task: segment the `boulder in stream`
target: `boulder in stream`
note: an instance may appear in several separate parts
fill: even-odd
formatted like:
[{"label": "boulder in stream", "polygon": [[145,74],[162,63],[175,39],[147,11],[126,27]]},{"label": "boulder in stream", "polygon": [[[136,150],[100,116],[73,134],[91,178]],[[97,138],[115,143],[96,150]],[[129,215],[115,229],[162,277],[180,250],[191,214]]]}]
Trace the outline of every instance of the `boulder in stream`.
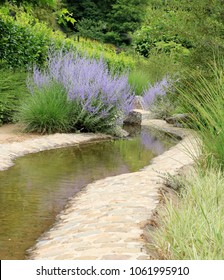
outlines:
[{"label": "boulder in stream", "polygon": [[125,119],[124,122],[124,124],[133,125],[131,124],[136,125],[141,125],[142,119],[142,114],[139,112],[135,111],[131,111]]}]

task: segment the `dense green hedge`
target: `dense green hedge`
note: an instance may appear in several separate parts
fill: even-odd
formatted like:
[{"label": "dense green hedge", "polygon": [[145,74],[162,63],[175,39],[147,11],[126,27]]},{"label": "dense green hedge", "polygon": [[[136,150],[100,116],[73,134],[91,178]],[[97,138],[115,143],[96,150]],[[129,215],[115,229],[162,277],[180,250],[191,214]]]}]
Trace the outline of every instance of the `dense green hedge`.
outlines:
[{"label": "dense green hedge", "polygon": [[0,59],[6,62],[9,66],[14,67],[18,67],[26,65],[30,63],[35,63],[39,65],[45,61],[48,50],[49,40],[44,34],[33,34],[32,29],[27,27],[21,26],[15,22],[10,20],[6,20],[0,19]]}]

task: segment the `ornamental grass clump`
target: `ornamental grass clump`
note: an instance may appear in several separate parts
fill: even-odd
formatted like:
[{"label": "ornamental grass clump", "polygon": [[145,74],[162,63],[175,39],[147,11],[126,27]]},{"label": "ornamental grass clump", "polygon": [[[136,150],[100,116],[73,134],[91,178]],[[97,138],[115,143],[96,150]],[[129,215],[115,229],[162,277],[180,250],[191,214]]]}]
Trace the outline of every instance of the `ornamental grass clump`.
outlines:
[{"label": "ornamental grass clump", "polygon": [[[94,132],[98,131],[107,132],[111,132],[115,126],[122,123],[123,119],[130,111],[132,107],[134,96],[128,83],[128,79],[127,75],[112,75],[108,69],[107,65],[102,60],[97,60],[84,57],[70,53],[57,52],[49,55],[47,67],[44,71],[34,67],[33,73],[28,82],[29,91],[32,93],[31,100],[39,90],[40,96],[43,88],[48,88],[55,84],[60,85],[66,93],[67,101],[67,105],[70,111],[69,116],[69,131],[85,131]],[[26,122],[28,127],[30,125]]]},{"label": "ornamental grass clump", "polygon": [[29,132],[48,133],[62,132],[66,132],[70,130],[70,123],[69,119],[70,113],[70,105],[67,99],[67,95],[65,89],[60,84],[54,83],[49,83],[49,84],[34,88],[33,89],[32,95],[25,99],[21,105],[17,118],[25,125],[25,131]]},{"label": "ornamental grass clump", "polygon": [[158,230],[153,233],[154,245],[150,244],[159,254],[159,258],[165,259],[182,260],[223,260],[224,256],[224,225],[223,221],[224,217],[224,210],[223,206],[224,202],[224,181],[223,172],[212,168],[205,171],[200,169],[193,173],[186,179],[182,179],[186,188],[182,188],[179,195],[180,199],[176,204],[171,200],[166,200],[166,207],[160,211],[160,226]]},{"label": "ornamental grass clump", "polygon": [[180,108],[184,113],[188,113],[191,117],[190,127],[196,130],[201,144],[201,154],[202,154],[200,163],[206,166],[216,165],[223,170],[224,168],[224,91],[224,80],[223,65],[213,64],[215,65],[210,66],[213,72],[213,77],[209,78],[202,74],[194,75],[191,72],[181,85],[177,86],[177,89],[179,97]]}]

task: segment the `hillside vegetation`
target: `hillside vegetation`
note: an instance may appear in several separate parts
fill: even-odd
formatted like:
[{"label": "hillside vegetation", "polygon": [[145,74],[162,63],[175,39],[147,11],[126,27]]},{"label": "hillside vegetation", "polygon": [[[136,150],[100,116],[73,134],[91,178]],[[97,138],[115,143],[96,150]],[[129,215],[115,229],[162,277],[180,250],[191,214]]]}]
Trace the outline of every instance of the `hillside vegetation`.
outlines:
[{"label": "hillside vegetation", "polygon": [[224,238],[222,222],[224,218],[222,189],[223,183],[224,151],[223,147],[224,139],[224,71],[224,0],[200,0],[196,1],[176,0],[13,0],[0,0],[0,124],[20,121],[24,125],[26,131],[43,133],[100,131],[113,134],[118,126],[121,126],[124,118],[132,109],[135,95],[141,95],[144,105],[157,117],[164,118],[175,113],[187,113],[190,121],[186,124],[178,124],[196,130],[198,141],[201,145],[201,157],[195,160],[197,168],[192,179],[184,178],[182,183],[183,187],[179,193],[180,203],[176,206],[170,201],[166,201],[166,207],[161,226],[156,235],[154,247],[159,253],[159,258],[172,259],[223,259],[222,247]]}]

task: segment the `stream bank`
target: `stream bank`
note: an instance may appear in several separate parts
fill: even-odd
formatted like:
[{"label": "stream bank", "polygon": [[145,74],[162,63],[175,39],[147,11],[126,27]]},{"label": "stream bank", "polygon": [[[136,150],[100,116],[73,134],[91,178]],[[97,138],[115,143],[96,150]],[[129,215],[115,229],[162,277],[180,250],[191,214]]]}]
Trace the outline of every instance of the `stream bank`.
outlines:
[{"label": "stream bank", "polygon": [[169,172],[172,175],[176,175],[182,167],[193,163],[192,155],[197,156],[197,142],[193,135],[187,130],[179,128],[175,128],[161,120],[152,120],[144,118],[143,125],[153,127],[173,134],[183,139],[176,145],[157,157],[153,159],[152,163],[141,171],[129,174],[124,174],[100,180],[88,185],[85,190],[70,200],[68,207],[59,215],[57,221],[52,228],[41,237],[30,251],[29,259],[68,260],[145,260],[152,258],[146,247],[144,232],[145,227],[151,218],[155,209],[161,200],[160,189],[164,186],[160,174]]},{"label": "stream bank", "polygon": [[[86,188],[70,200],[65,210],[58,215],[57,220],[53,227],[39,238],[36,245],[29,252],[29,259],[150,259],[151,257],[146,250],[144,232],[144,228],[150,219],[161,198],[159,191],[163,184],[160,174],[168,172],[174,176],[183,166],[193,163],[193,158],[186,152],[190,149],[192,153],[196,153],[197,144],[192,134],[187,130],[173,127],[160,120],[151,120],[147,118],[147,114],[143,115],[143,126],[152,127],[173,134],[182,139],[178,144],[154,159],[151,164],[138,172],[126,174],[110,177],[88,184]],[[2,170],[6,169],[13,164],[12,160],[17,157],[26,154],[68,145],[72,145],[91,140],[95,141],[99,139],[99,135],[87,134],[89,135],[56,135],[58,134],[28,140],[18,143],[5,144],[0,146],[1,162],[1,166]],[[108,139],[108,136],[100,135],[100,139]]]}]

